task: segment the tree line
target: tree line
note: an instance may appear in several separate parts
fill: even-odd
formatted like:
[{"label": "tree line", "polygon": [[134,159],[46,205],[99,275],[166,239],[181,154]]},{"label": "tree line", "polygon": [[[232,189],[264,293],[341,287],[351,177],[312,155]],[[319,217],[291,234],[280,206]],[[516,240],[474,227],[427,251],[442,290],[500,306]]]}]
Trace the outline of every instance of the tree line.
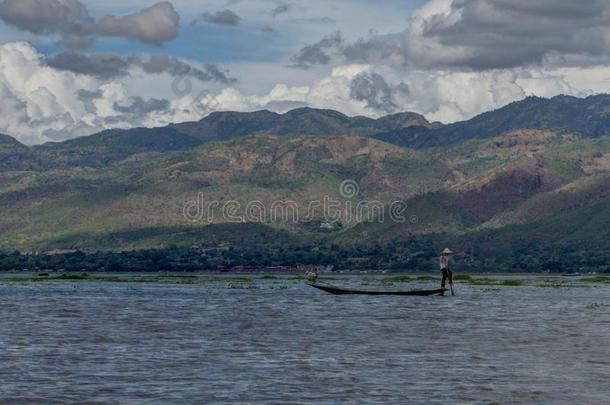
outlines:
[{"label": "tree line", "polygon": [[135,272],[177,271],[181,272],[204,271],[233,271],[277,269],[293,270],[306,265],[326,266],[337,271],[367,270],[400,271],[438,271],[438,253],[446,246],[452,246],[456,253],[453,259],[453,269],[465,272],[544,272],[559,273],[581,271],[610,272],[609,254],[592,253],[575,246],[555,246],[551,248],[524,243],[521,247],[512,247],[512,251],[496,250],[478,250],[454,241],[437,238],[418,237],[409,240],[380,244],[342,245],[321,241],[299,244],[263,243],[209,247],[181,247],[173,245],[163,248],[120,252],[98,251],[77,251],[59,254],[42,254],[22,253],[18,251],[0,253],[0,271]]}]

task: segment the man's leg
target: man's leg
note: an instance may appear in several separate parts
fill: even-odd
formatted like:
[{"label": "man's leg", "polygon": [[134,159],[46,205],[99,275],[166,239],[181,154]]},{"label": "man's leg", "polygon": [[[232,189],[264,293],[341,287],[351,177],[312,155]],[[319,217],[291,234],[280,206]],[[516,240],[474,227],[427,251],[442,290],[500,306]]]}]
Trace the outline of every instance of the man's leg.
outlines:
[{"label": "man's leg", "polygon": [[453,276],[452,271],[448,269],[448,274],[449,284],[452,296],[455,296],[455,294],[453,286]]},{"label": "man's leg", "polygon": [[446,281],[448,277],[448,274],[447,269],[443,269],[441,270],[442,274],[441,289],[444,289],[446,284]]}]

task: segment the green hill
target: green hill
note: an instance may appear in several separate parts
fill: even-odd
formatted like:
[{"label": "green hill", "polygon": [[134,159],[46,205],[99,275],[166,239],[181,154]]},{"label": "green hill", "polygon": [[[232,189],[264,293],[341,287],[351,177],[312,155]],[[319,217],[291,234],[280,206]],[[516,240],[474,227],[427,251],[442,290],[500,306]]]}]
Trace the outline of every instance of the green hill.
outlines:
[{"label": "green hill", "polygon": [[349,117],[337,111],[308,108],[299,108],[283,114],[278,114],[267,110],[252,112],[215,112],[197,122],[192,122],[177,124],[170,127],[189,135],[197,138],[204,142],[229,140],[238,137],[260,134],[289,135],[304,135],[325,136],[352,135],[367,136],[377,133],[395,130],[416,125],[426,127],[431,125],[423,116],[413,113],[399,113],[376,119],[364,117]]},{"label": "green hill", "polygon": [[[567,262],[589,269],[592,256],[610,259],[610,246],[605,230],[610,219],[610,137],[605,135],[604,97],[584,99],[558,98],[549,100],[529,99],[460,124],[465,132],[441,147],[412,148],[385,142],[370,135],[381,127],[413,129],[422,119],[408,112],[375,120],[323,110],[302,109],[281,115],[268,112],[250,113],[218,113],[199,122],[154,129],[113,130],[65,142],[28,147],[7,136],[0,136],[0,251],[135,250],[173,246],[200,249],[230,248],[232,264],[242,253],[257,264],[268,249],[273,249],[272,264],[282,263],[283,254],[292,265],[304,260],[386,268],[428,265],[440,247],[449,244],[461,253],[455,258],[465,266],[487,269],[543,270]],[[589,105],[585,119],[572,122],[558,116],[565,111],[577,112],[584,105]],[[450,126],[427,125],[430,131],[440,131]],[[301,252],[297,257],[281,247]],[[533,125],[525,129],[513,129],[522,125]]]},{"label": "green hill", "polygon": [[587,97],[583,99],[569,96],[557,96],[550,99],[535,97],[529,97],[523,100],[511,103],[499,109],[481,114],[469,120],[435,128],[416,126],[375,134],[374,137],[395,144],[413,147],[428,147],[452,144],[470,139],[476,139],[493,137],[514,130],[528,129],[547,130],[568,133],[575,133],[587,137],[597,137],[610,134],[610,95],[604,94]]}]

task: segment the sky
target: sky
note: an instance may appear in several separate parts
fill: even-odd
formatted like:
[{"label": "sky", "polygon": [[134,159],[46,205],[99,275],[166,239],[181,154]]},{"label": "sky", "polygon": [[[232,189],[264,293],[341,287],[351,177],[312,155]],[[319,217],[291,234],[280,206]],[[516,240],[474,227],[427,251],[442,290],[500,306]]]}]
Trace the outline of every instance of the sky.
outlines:
[{"label": "sky", "polygon": [[113,0],[0,0],[0,131],[30,145],[87,135],[109,128],[151,127],[201,119],[213,111],[250,111],[267,109],[281,113],[299,107],[331,108],[347,114],[375,117],[405,111],[418,112],[433,121],[448,123],[469,118],[528,96],[551,97],[562,93],[581,97],[610,91],[610,3],[606,0],[331,0],[219,0],[121,1]]}]

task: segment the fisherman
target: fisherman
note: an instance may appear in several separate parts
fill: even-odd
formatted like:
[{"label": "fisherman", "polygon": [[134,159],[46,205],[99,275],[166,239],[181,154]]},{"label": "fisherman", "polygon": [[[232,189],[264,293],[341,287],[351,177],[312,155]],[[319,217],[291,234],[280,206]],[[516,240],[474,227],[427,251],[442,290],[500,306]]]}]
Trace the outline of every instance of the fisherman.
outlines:
[{"label": "fisherman", "polygon": [[306,273],[306,278],[308,282],[310,282],[314,283],[317,281],[318,277],[318,275],[316,271],[313,271],[311,270]]},{"label": "fisherman", "polygon": [[449,248],[445,248],[442,252],[440,258],[440,269],[442,273],[441,289],[445,290],[445,285],[447,278],[448,280],[452,296],[455,296],[453,285],[452,271],[449,268],[449,259],[453,252]]}]

